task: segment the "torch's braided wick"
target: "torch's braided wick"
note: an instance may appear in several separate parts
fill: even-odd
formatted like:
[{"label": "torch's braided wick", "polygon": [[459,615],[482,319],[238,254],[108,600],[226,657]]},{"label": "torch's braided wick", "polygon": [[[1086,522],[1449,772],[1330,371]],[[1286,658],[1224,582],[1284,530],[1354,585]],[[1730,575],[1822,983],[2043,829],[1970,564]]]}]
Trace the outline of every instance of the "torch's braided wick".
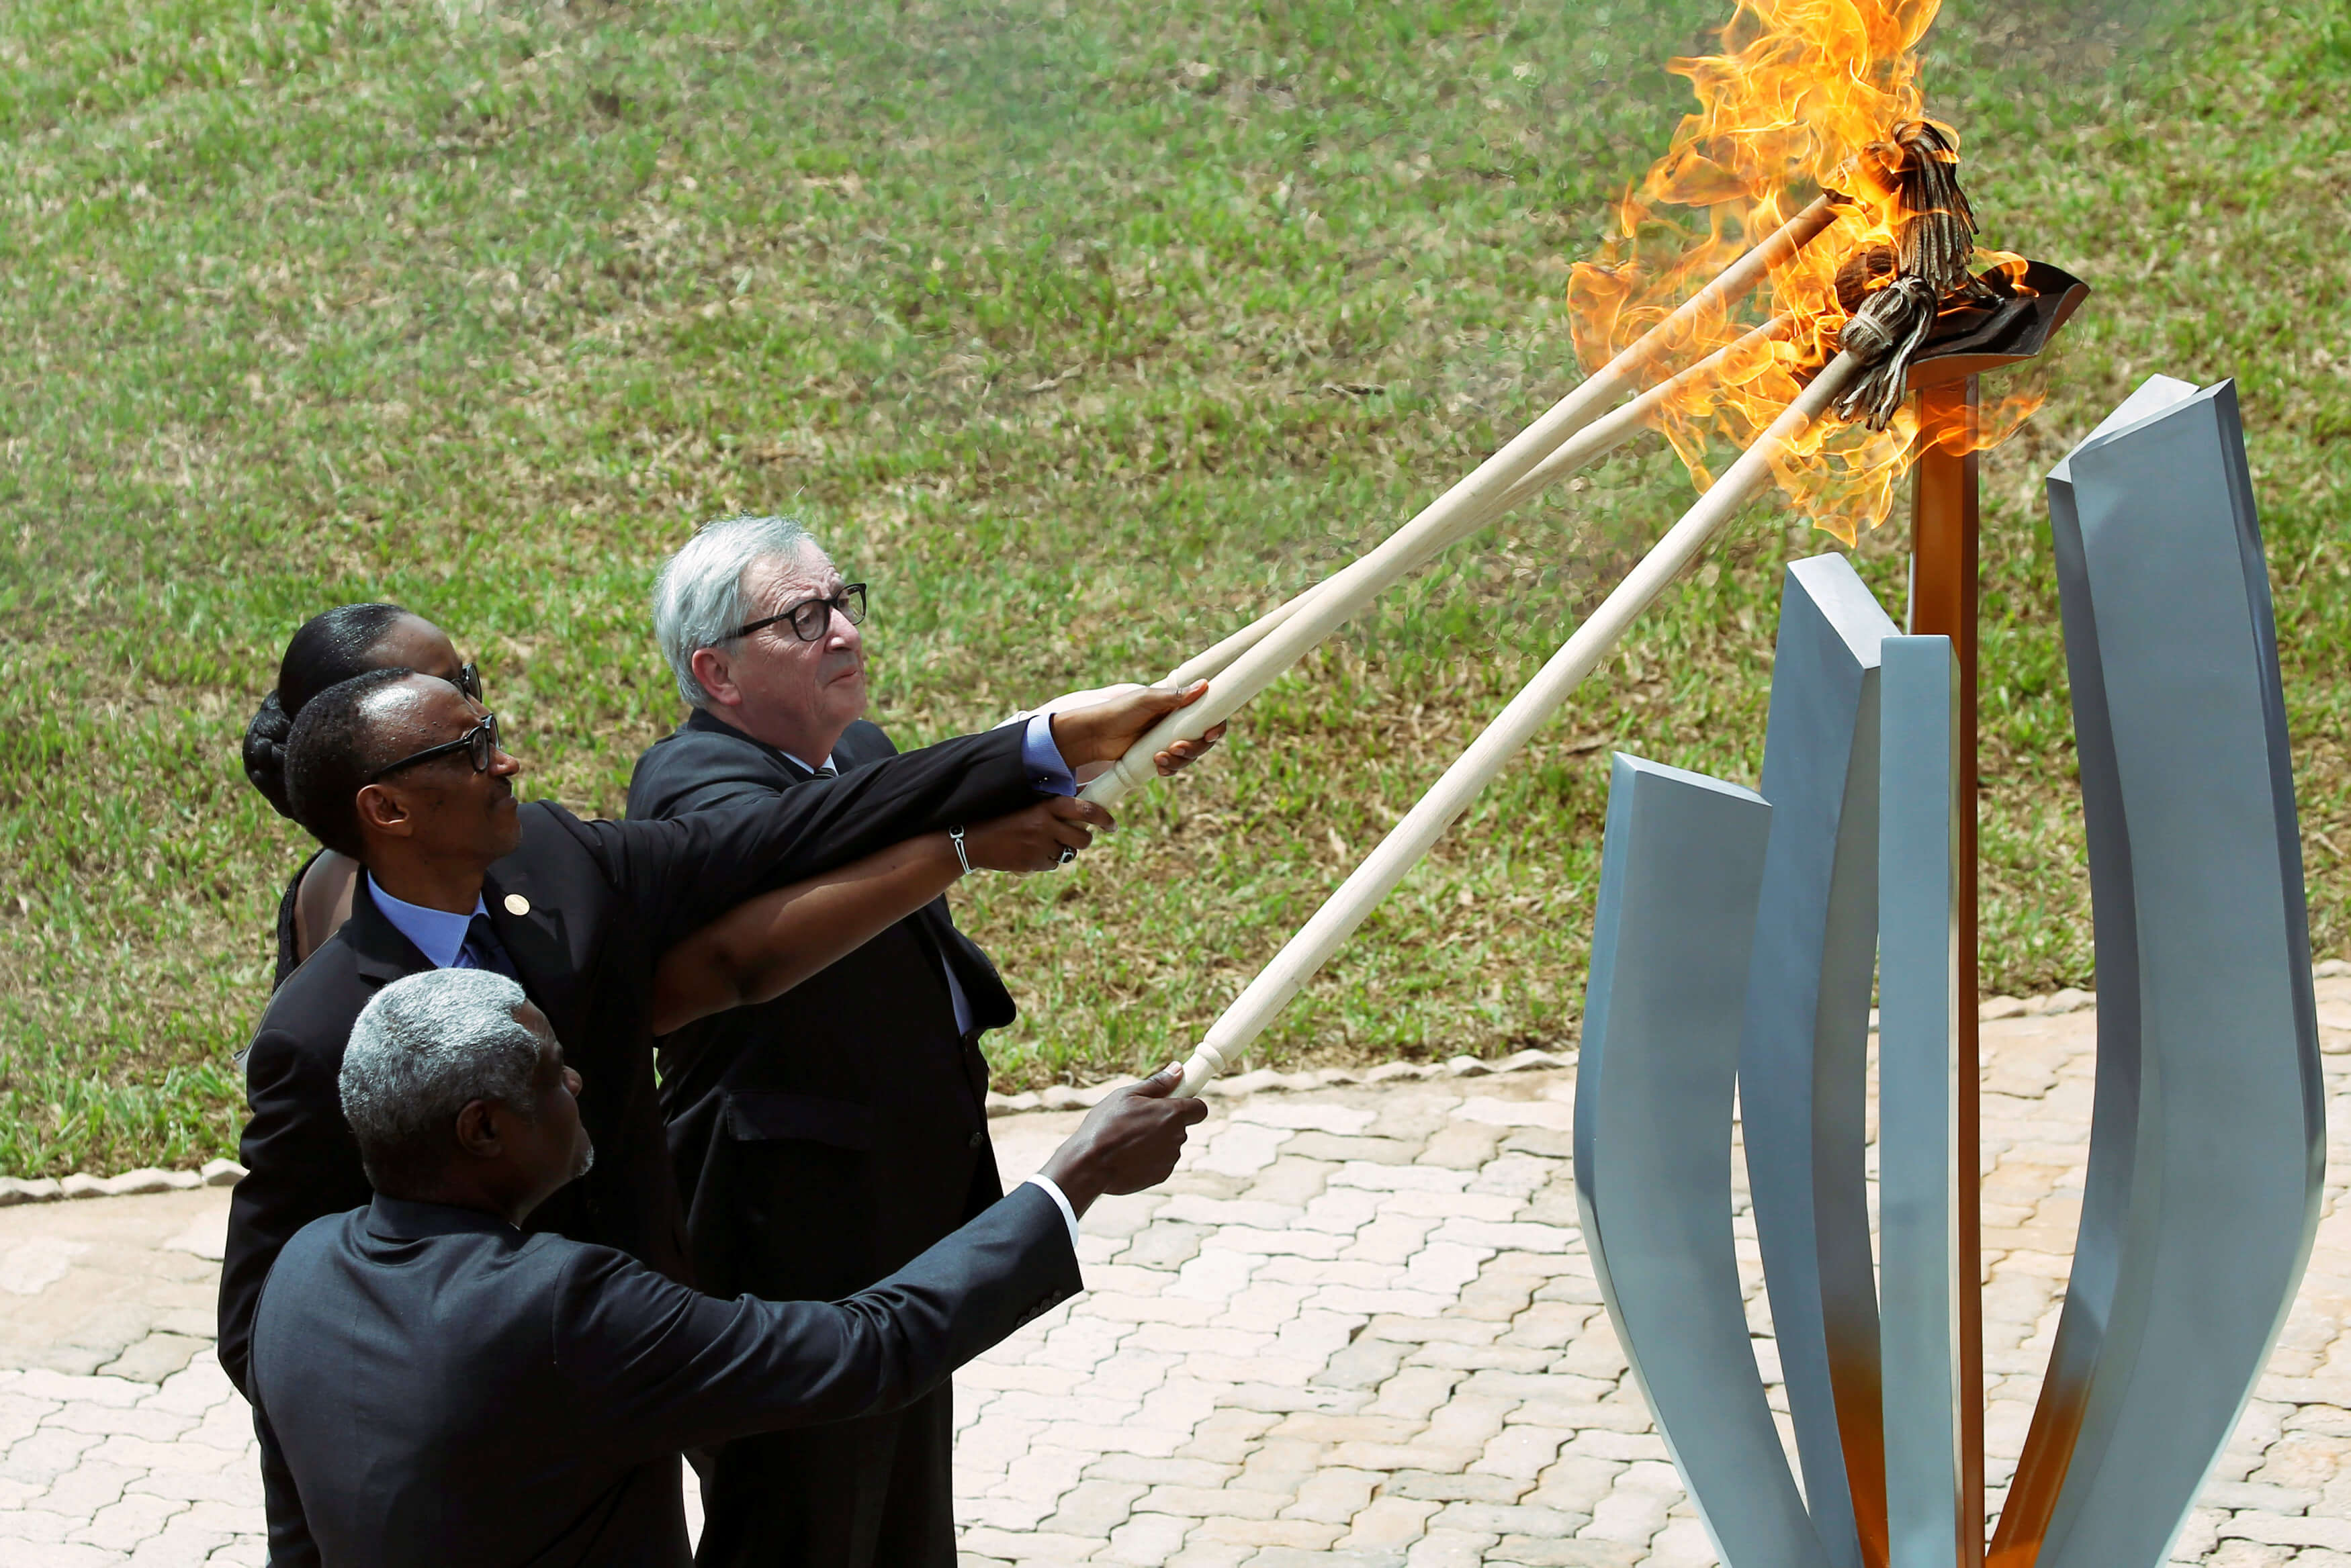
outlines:
[{"label": "torch's braided wick", "polygon": [[1840,333],[1839,347],[1869,369],[1835,405],[1839,417],[1863,420],[1872,430],[1885,430],[1905,398],[1910,365],[1930,332],[1946,296],[1987,298],[1991,292],[1969,272],[1976,225],[1972,209],[1957,179],[1958,149],[1940,129],[1925,120],[1908,120],[1896,126],[1888,141],[1873,143],[1862,153],[1871,177],[1894,192],[1902,214],[1892,248],[1875,246],[1852,258],[1838,271],[1838,292],[1849,316]]}]

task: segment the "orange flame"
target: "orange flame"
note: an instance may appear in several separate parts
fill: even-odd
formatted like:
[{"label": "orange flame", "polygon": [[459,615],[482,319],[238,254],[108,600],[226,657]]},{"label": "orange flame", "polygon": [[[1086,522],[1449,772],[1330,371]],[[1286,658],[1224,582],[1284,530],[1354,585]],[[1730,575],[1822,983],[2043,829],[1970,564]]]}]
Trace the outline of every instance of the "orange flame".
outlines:
[{"label": "orange flame", "polygon": [[[1832,352],[1845,315],[1834,287],[1837,265],[1868,244],[1891,244],[1899,211],[1863,150],[1887,138],[1900,120],[1925,118],[1915,47],[1939,9],[1940,0],[1734,0],[1738,10],[1721,31],[1722,55],[1671,60],[1667,68],[1690,79],[1700,108],[1684,118],[1667,151],[1618,205],[1618,234],[1602,262],[1577,265],[1568,292],[1574,346],[1587,370],[1598,369],[1824,189],[1851,197],[1822,236],[1771,273],[1769,313],[1789,315],[1792,327],[1774,341],[1733,356],[1719,378],[1677,394],[1659,413],[1660,425],[1702,491],[1713,482],[1706,453],[1719,440],[1745,449],[1767,428]],[[1890,514],[1896,483],[1928,441],[1985,447],[2008,435],[2038,404],[2029,394],[1984,410],[1972,432],[1921,431],[1914,400],[1884,432],[1823,420],[1772,467],[1780,484],[1817,524],[1847,543]],[[1760,302],[1698,326],[1681,363],[1734,341],[1766,312]],[[1980,252],[1977,262],[2022,272],[2021,258]]]}]

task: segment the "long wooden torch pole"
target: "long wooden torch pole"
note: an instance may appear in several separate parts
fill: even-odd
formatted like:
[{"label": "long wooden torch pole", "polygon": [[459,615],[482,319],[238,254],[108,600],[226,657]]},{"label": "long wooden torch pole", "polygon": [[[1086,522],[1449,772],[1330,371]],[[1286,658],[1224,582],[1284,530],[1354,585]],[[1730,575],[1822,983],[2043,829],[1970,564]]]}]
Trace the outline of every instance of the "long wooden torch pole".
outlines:
[{"label": "long wooden torch pole", "polygon": [[[1485,510],[1463,513],[1452,524],[1426,537],[1398,573],[1410,572],[1639,433],[1668,401],[1698,382],[1711,379],[1735,356],[1753,350],[1785,333],[1792,318],[1782,314],[1589,425],[1562,444]],[[1339,579],[1336,573],[1300,593],[1172,670],[1159,684],[1179,688],[1217,675],[1319,595],[1331,590]]]},{"label": "long wooden torch pole", "polygon": [[1552,452],[1631,391],[1659,361],[1681,348],[1694,326],[1724,311],[1829,224],[1834,209],[1825,196],[1802,211],[1582,384],[1377,547],[1327,581],[1212,680],[1204,697],[1162,720],[1081,793],[1086,799],[1108,805],[1155,774],[1154,756],[1179,740],[1196,739],[1228,718],[1427,554],[1430,542],[1471,519],[1489,519],[1513,489]]},{"label": "long wooden torch pole", "polygon": [[1560,706],[1663,589],[1771,477],[1771,462],[1813,423],[1862,369],[1849,355],[1833,360],[1716,483],[1664,536],[1218,1018],[1186,1063],[1178,1095],[1194,1095],[1253,1041]]}]

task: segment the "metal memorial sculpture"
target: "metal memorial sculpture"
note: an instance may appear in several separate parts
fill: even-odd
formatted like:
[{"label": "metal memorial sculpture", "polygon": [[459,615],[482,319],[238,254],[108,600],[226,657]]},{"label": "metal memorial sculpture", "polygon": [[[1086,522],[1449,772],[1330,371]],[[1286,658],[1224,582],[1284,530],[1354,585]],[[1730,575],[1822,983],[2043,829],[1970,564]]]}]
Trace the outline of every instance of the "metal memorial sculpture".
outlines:
[{"label": "metal memorial sculpture", "polygon": [[[1733,1568],[1979,1568],[1987,1561],[1977,1142],[1977,456],[2033,410],[2029,396],[1986,405],[1980,377],[2041,354],[2088,291],[2055,266],[1979,248],[1955,133],[1927,117],[1915,51],[1938,0],[1740,0],[1720,55],[1672,62],[1698,97],[1667,153],[1622,203],[1611,255],[1573,272],[1569,307],[1585,380],[1365,556],[1177,667],[1209,691],[1161,723],[1085,793],[1105,802],[1145,782],[1152,754],[1227,719],[1408,572],[1646,428],[1665,433],[1703,493],[1206,1032],[1177,1091],[1190,1095],[1239,1057],[1747,502],[1773,484],[1846,544],[1889,515],[1900,478],[1912,480],[1907,629],[1899,630],[1840,556],[1790,567],[1759,792],[1619,756],[1613,778],[1576,1113],[1576,1164],[1589,1246],[1613,1321],[1719,1552]],[[2102,998],[2096,1101],[2080,1246],[2044,1393],[1988,1556],[2001,1568],[2151,1568],[2163,1560],[2273,1340],[2312,1242],[2323,1143],[2307,940],[2274,631],[2232,390],[2153,382],[2059,465],[2050,491],[2084,788]],[[1747,1335],[1729,1226],[1734,1088],[1797,1462],[1780,1446]],[[1866,1150],[1872,983],[1878,1000],[1879,1222],[1871,1231]]]},{"label": "metal memorial sculpture", "polygon": [[[1760,878],[1720,829],[1639,833],[1667,775],[1684,792],[1736,788],[1619,758],[1612,793],[1577,1106],[1577,1173],[1602,1293],[1698,1506],[1731,1568],[1792,1563],[1934,1568],[1987,1561],[1982,1514],[1968,1504],[1966,1417],[1982,1399],[1959,1310],[1980,1274],[1961,1219],[1973,1207],[1976,1151],[1958,1112],[1974,1071],[1960,1046],[1971,1006],[1960,914],[1972,870],[1961,854],[1974,781],[1961,766],[1960,674],[1946,638],[1898,635],[1839,556],[1789,568],[1761,793],[1771,816]],[[2092,875],[2101,1004],[2093,1138],[2076,1258],[2042,1397],[1988,1559],[2002,1567],[2148,1568],[2164,1562],[2283,1325],[2315,1234],[2325,1147],[2315,1013],[2276,637],[2233,389],[2153,379],[2061,462],[2048,483]],[[1721,1266],[1729,1234],[1731,1120],[1719,1043],[1735,1023],[1750,1189],[1807,1503],[1807,1534],[1760,1502],[1793,1490],[1778,1446],[1748,1443],[1736,1465],[1695,1463],[1673,1430],[1710,1421],[1709,1456],[1762,1396],[1760,1376],[1729,1349],[1716,1320],[1737,1301]],[[1875,1264],[1865,1194],[1866,1023],[1874,961],[1879,1005],[1880,1218]],[[1689,977],[1689,950],[1643,935],[1674,929],[1705,934],[1719,949]],[[1735,1010],[1706,968],[1744,958],[1750,978]],[[1678,1409],[1674,1393],[1709,1379],[1714,1410]],[[1685,1281],[1677,1302],[1642,1287],[1659,1277]]]}]

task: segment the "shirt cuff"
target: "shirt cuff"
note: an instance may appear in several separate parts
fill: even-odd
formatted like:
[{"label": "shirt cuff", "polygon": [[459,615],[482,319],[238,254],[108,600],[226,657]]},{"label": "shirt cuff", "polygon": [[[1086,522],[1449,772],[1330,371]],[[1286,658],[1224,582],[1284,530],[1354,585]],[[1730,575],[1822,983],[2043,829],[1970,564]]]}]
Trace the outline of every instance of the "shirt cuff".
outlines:
[{"label": "shirt cuff", "polygon": [[1040,792],[1069,796],[1077,794],[1078,785],[1072,771],[1067,766],[1052,738],[1051,714],[1040,711],[1028,718],[1021,748],[1022,763],[1031,787]]},{"label": "shirt cuff", "polygon": [[1029,1177],[1023,1185],[1037,1185],[1050,1198],[1065,1220],[1073,1250],[1077,1248],[1080,1233],[1078,1220],[1071,1202],[1057,1184],[1045,1176],[1040,1174]]}]

